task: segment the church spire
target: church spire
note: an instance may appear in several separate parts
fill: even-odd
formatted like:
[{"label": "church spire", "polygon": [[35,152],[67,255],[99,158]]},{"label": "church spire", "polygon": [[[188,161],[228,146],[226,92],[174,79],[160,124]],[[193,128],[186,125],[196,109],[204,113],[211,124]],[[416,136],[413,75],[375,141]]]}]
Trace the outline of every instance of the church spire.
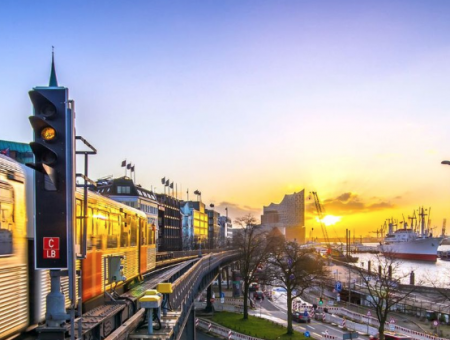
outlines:
[{"label": "church spire", "polygon": [[51,73],[49,83],[49,87],[58,87],[57,79],[56,74],[54,60],[54,46],[52,46],[52,62]]}]

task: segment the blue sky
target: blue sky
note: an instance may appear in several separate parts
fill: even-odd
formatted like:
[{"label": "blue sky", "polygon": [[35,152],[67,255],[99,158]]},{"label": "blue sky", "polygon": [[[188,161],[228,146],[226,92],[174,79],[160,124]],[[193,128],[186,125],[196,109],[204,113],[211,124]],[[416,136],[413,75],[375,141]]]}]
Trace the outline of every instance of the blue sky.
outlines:
[{"label": "blue sky", "polygon": [[[136,165],[137,182],[161,192],[160,178],[165,176],[178,183],[179,191],[200,189],[205,203],[215,203],[220,210],[228,205],[236,217],[248,211],[259,216],[262,206],[281,201],[283,195],[304,189],[318,191],[321,198],[332,201],[341,197],[353,197],[353,202],[346,201],[342,211],[330,212],[344,217],[342,227],[360,225],[382,224],[385,218],[409,214],[420,205],[433,206],[433,224],[439,225],[448,214],[450,197],[450,170],[439,164],[442,159],[450,158],[449,118],[450,40],[450,3],[445,1],[133,1],[58,2],[54,1],[1,1],[0,6],[0,89],[3,99],[0,103],[0,139],[30,142],[33,135],[27,118],[32,112],[27,93],[33,86],[47,85],[50,71],[51,45],[55,46],[56,65],[59,84],[68,87],[76,104],[78,133],[90,141],[100,152],[91,162],[91,177],[122,176],[121,160],[126,159]],[[375,206],[387,207],[376,211],[368,209]],[[353,210],[364,205],[364,211]]]}]

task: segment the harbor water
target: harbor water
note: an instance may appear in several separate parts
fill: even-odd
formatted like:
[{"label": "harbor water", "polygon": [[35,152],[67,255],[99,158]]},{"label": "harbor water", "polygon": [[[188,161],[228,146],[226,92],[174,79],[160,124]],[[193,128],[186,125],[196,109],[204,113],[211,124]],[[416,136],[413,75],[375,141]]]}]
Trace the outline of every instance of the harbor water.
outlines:
[{"label": "harbor water", "polygon": [[[438,258],[436,262],[417,261],[405,260],[396,260],[399,266],[395,276],[402,278],[401,282],[408,285],[410,281],[410,273],[414,271],[416,284],[419,284],[425,286],[434,286],[450,288],[450,261],[445,261]],[[371,267],[373,272],[376,272],[378,267],[377,259],[377,255],[368,253],[360,253],[352,255],[358,257],[358,261],[353,265],[363,267],[367,269],[369,259],[371,262]],[[439,250],[446,250],[450,251],[450,245],[440,245]],[[368,244],[366,245],[376,246],[376,244]]]}]

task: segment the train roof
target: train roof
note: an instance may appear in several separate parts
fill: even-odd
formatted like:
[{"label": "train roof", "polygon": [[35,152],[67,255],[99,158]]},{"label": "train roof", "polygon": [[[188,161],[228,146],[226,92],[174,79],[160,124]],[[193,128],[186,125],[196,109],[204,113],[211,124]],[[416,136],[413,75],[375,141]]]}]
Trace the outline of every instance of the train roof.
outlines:
[{"label": "train roof", "polygon": [[[88,200],[97,204],[112,208],[121,209],[130,213],[134,213],[138,216],[145,218],[148,216],[142,211],[106,197],[99,194],[88,189]],[[81,199],[83,198],[84,190],[81,188],[77,188],[77,198]]]},{"label": "train roof", "polygon": [[7,175],[9,179],[15,180],[17,181],[24,182],[25,174],[24,176],[24,171],[21,165],[13,159],[2,154],[0,154],[0,173],[3,173]]}]

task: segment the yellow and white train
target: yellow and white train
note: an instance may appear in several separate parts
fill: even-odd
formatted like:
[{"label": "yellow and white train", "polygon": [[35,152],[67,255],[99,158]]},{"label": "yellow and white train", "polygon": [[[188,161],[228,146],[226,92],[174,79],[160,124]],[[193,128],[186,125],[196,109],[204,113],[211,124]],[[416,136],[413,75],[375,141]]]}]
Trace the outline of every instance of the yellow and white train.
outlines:
[{"label": "yellow and white train", "polygon": [[[50,280],[48,271],[34,269],[34,248],[33,205],[27,197],[25,169],[20,164],[0,154],[0,340],[10,337],[43,320],[45,315],[45,301],[50,288]],[[89,191],[88,196],[87,227],[87,256],[85,260],[77,261],[77,267],[82,269],[82,302],[86,303],[99,296],[103,295],[105,287],[104,268],[104,257],[111,255],[125,255],[124,276],[130,281],[156,267],[155,227],[148,225],[146,215],[142,212]],[[81,241],[83,196],[80,192],[76,192],[76,216],[77,220],[75,240],[78,246]],[[63,291],[67,293],[67,281],[62,280]]]}]

